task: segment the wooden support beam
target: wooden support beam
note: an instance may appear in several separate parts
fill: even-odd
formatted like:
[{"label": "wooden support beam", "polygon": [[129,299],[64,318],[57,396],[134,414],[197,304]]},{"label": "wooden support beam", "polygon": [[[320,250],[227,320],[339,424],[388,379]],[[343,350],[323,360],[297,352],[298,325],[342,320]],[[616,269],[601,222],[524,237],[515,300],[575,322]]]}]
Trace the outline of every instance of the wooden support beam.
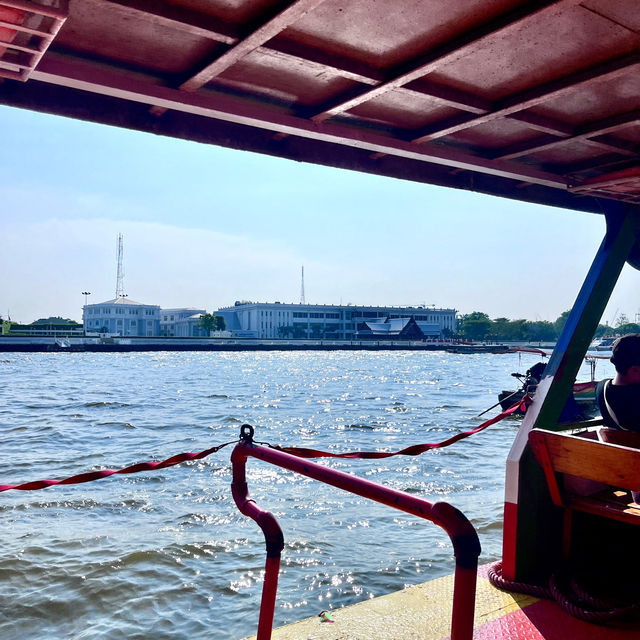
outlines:
[{"label": "wooden support beam", "polygon": [[147,21],[164,27],[178,30],[196,36],[231,45],[236,44],[241,38],[241,34],[236,27],[204,13],[183,7],[179,7],[160,0],[109,0],[109,4],[117,5],[121,13],[133,17],[142,17]]},{"label": "wooden support beam", "polygon": [[638,152],[637,145],[605,136],[606,135],[640,123],[640,112],[634,111],[628,113],[580,126],[575,129],[572,135],[562,139],[552,136],[541,137],[535,140],[505,148],[496,152],[490,157],[504,159],[513,159],[524,155],[528,155],[570,142],[586,140],[624,153],[634,154]]},{"label": "wooden support beam", "polygon": [[324,1],[325,0],[296,0],[273,18],[269,20],[236,44],[224,54],[205,66],[185,82],[180,85],[180,90],[192,92],[203,86],[257,48],[277,35]]},{"label": "wooden support beam", "polygon": [[492,112],[474,117],[467,115],[454,117],[445,122],[437,123],[416,132],[412,140],[416,142],[427,142],[476,126],[529,109],[548,101],[562,96],[590,83],[607,79],[613,79],[637,69],[640,65],[640,54],[634,54],[614,59],[591,68],[580,71],[511,96],[500,101]]},{"label": "wooden support beam", "polygon": [[36,80],[155,106],[161,109],[171,109],[215,119],[256,127],[274,132],[354,147],[368,151],[465,169],[566,190],[566,179],[538,170],[533,167],[501,161],[492,161],[456,150],[417,145],[387,136],[340,124],[328,123],[319,124],[296,116],[274,110],[266,111],[250,102],[227,96],[215,96],[190,93],[139,81],[121,72],[98,69],[86,62],[57,55],[49,54],[31,75]]},{"label": "wooden support beam", "polygon": [[326,107],[312,117],[317,121],[322,121],[349,110],[390,91],[422,78],[446,65],[451,63],[478,50],[498,34],[533,17],[550,16],[564,10],[568,7],[578,4],[580,0],[543,0],[536,2],[529,2],[449,42],[443,46],[403,65],[395,75],[373,89],[363,89],[356,95],[338,99],[333,105]]}]

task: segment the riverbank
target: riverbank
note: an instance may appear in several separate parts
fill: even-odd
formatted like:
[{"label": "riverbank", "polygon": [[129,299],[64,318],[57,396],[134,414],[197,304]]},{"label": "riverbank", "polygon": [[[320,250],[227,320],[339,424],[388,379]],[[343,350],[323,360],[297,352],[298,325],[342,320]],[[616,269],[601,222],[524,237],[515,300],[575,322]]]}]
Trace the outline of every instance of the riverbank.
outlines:
[{"label": "riverbank", "polygon": [[62,338],[58,337],[2,336],[0,340],[0,352],[66,352],[70,353],[87,352],[92,353],[174,351],[197,351],[230,352],[253,351],[443,351],[457,353],[508,353],[509,347],[503,344],[459,343],[448,341],[425,341],[327,340],[272,340],[201,338],[135,337],[111,337],[107,338],[77,337]]}]

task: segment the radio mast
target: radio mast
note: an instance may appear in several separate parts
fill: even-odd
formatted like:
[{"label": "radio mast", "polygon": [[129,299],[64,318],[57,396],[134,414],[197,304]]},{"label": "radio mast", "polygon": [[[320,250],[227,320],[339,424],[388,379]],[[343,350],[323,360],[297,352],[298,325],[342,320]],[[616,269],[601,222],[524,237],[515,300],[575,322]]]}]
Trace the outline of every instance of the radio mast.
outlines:
[{"label": "radio mast", "polygon": [[304,277],[304,266],[302,266],[301,269],[301,287],[300,300],[300,304],[302,305],[306,304],[305,298]]},{"label": "radio mast", "polygon": [[124,296],[123,281],[124,274],[123,267],[123,237],[121,233],[118,234],[117,249],[117,271],[116,294],[116,299]]}]

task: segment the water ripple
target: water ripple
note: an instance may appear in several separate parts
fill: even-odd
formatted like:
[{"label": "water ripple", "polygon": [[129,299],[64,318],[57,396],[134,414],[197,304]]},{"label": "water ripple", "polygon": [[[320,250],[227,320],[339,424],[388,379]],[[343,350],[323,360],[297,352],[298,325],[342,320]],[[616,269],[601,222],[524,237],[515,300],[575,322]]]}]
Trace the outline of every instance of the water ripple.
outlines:
[{"label": "water ripple", "polygon": [[[254,424],[258,440],[331,451],[396,450],[413,444],[442,440],[482,422],[476,415],[494,403],[498,391],[512,387],[511,371],[524,371],[536,361],[535,356],[388,352],[198,353],[64,354],[12,354],[0,360],[4,377],[0,425],[0,484],[65,476],[94,469],[117,468],[139,461],[160,460],[183,451],[196,451],[237,439],[241,423]],[[198,640],[215,636],[216,640],[234,640],[255,633],[265,558],[264,536],[256,524],[239,513],[230,494],[230,447],[201,461],[132,476],[112,476],[94,483],[53,487],[38,493],[5,492],[0,499],[0,572],[4,579],[0,603],[0,637],[7,640],[171,637]],[[431,523],[251,459],[247,463],[249,491],[258,505],[275,513],[286,536],[275,622],[276,626],[449,573],[453,567],[451,545],[445,533]],[[429,501],[448,500],[468,515],[479,531],[486,562],[500,556],[505,458],[519,422],[507,420],[456,446],[418,456],[375,460],[325,460],[320,463],[404,491]]]}]

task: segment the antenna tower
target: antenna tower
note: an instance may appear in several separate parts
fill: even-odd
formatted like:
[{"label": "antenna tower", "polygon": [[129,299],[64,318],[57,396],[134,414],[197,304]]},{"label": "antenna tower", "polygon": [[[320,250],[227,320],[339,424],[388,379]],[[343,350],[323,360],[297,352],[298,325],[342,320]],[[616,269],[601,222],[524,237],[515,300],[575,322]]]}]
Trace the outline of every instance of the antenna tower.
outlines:
[{"label": "antenna tower", "polygon": [[116,294],[116,298],[122,297],[124,296],[123,279],[124,275],[123,266],[123,237],[121,233],[118,234],[117,251],[117,271]]},{"label": "antenna tower", "polygon": [[304,266],[302,266],[301,269],[301,283],[300,304],[303,304],[302,305],[306,304],[305,298],[304,277]]}]

